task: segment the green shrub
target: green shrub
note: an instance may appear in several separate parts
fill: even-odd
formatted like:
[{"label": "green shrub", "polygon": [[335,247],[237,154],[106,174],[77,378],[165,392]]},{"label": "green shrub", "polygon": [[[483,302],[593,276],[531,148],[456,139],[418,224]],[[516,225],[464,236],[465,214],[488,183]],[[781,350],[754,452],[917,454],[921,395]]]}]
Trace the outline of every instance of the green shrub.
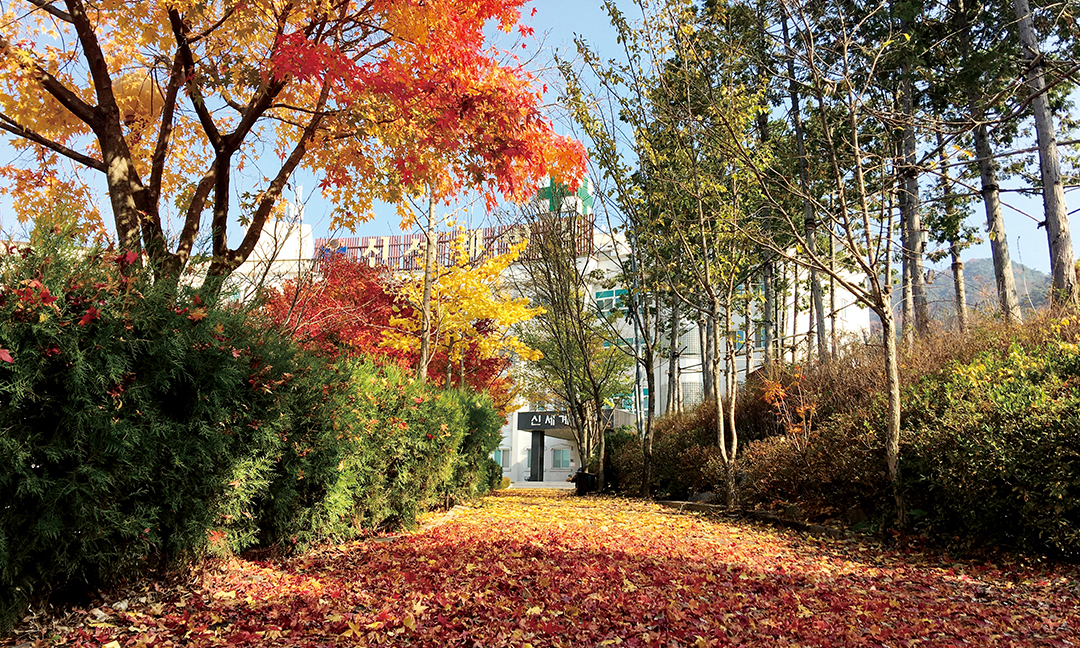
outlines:
[{"label": "green shrub", "polygon": [[331,391],[333,425],[305,430],[286,450],[270,490],[269,506],[279,508],[271,518],[279,520],[266,535],[268,541],[287,547],[326,538],[341,540],[361,536],[380,526],[413,525],[419,512],[462,498],[475,497],[490,489],[489,456],[498,443],[501,418],[488,399],[462,390],[439,390],[408,376],[397,366],[379,366],[360,360],[342,360],[337,367],[344,379]]},{"label": "green shrub", "polygon": [[1007,349],[984,352],[969,363],[955,365],[910,390],[905,399],[904,442],[901,467],[906,499],[917,514],[919,528],[930,535],[973,543],[997,544],[1019,550],[1049,552],[1072,559],[1080,555],[1080,353],[1075,344],[1058,341],[1028,350],[1015,343]]},{"label": "green shrub", "polygon": [[642,450],[641,441],[634,428],[621,428],[616,430],[609,430],[606,434],[606,441],[605,480],[607,488],[617,493],[637,496],[640,492],[642,473]]},{"label": "green shrub", "polygon": [[[709,461],[719,453],[716,443],[716,425],[715,406],[711,403],[703,403],[691,411],[660,418],[654,422],[653,463],[653,491],[656,497],[663,499],[686,499],[690,494],[716,489],[716,478],[707,469]],[[633,468],[629,465],[628,472],[633,475]],[[632,451],[627,451],[624,456],[632,456]]]},{"label": "green shrub", "polygon": [[489,488],[489,454],[498,444],[502,420],[488,398],[458,390],[442,391],[414,380],[395,367],[381,367],[356,359],[332,364],[303,351],[251,314],[229,307],[208,308],[189,290],[150,280],[130,265],[135,257],[106,250],[72,251],[55,239],[0,259],[0,480],[0,630],[10,624],[31,598],[66,590],[76,595],[121,580],[188,563],[210,553],[222,555],[260,545],[286,552],[318,540],[352,538],[383,525],[411,526],[420,511],[464,497],[474,497]]},{"label": "green shrub", "polygon": [[[290,421],[276,414],[291,396],[293,379],[300,372],[293,352],[285,342],[256,334],[239,311],[206,308],[192,295],[150,282],[130,266],[135,257],[104,250],[77,253],[52,240],[0,259],[0,345],[14,361],[0,363],[0,497],[7,503],[0,513],[0,621],[7,621],[32,593],[67,588],[82,590],[205,553],[224,538],[211,532],[237,517],[256,516],[241,504],[267,488],[271,469]],[[255,527],[246,524],[236,544],[249,544]]]}]

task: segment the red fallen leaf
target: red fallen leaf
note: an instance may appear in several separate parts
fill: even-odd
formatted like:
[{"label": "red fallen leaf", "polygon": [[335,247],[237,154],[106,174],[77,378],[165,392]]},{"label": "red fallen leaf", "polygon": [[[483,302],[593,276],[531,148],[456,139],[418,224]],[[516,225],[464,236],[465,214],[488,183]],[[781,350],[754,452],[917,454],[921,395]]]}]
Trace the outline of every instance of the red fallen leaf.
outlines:
[{"label": "red fallen leaf", "polygon": [[193,322],[197,322],[203,319],[207,316],[205,309],[199,308],[190,313],[187,318]]},{"label": "red fallen leaf", "polygon": [[0,348],[0,361],[8,363],[14,363],[14,360],[9,351],[5,349]]},{"label": "red fallen leaf", "polygon": [[100,311],[93,306],[92,305],[79,321],[78,324],[80,326],[84,326],[98,319],[100,315]]},{"label": "red fallen leaf", "polygon": [[52,295],[47,287],[42,287],[40,294],[41,299],[43,305],[48,306],[52,304],[57,301],[57,297]]}]

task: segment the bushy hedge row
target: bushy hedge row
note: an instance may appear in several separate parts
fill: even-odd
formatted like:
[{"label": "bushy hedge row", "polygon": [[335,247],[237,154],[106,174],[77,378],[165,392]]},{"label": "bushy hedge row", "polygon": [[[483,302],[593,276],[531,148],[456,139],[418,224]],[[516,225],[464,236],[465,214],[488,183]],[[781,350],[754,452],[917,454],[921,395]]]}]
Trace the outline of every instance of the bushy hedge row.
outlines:
[{"label": "bushy hedge row", "polygon": [[[687,412],[661,418],[655,421],[653,448],[653,469],[652,492],[658,499],[685,499],[692,494],[713,489],[715,484],[709,465],[719,454],[716,442],[714,407],[701,407]],[[619,433],[609,436],[608,445],[610,455],[606,462],[608,487],[616,492],[632,495],[640,494],[643,456],[641,443],[636,434]]]},{"label": "bushy hedge row", "polygon": [[[988,323],[959,338],[929,339],[904,359],[900,461],[901,487],[912,531],[954,548],[992,546],[1080,559],[1080,334],[1078,319],[1046,316],[1019,329]],[[895,500],[885,465],[884,437],[886,405],[880,373],[867,349],[851,348],[834,364],[802,372],[794,368],[777,369],[771,378],[745,386],[739,400],[740,436],[753,439],[742,447],[738,464],[739,502],[742,507],[785,508],[793,503],[809,518],[868,523],[871,528],[896,524]],[[654,495],[681,498],[696,492],[720,489],[722,473],[713,436],[712,405],[703,406],[694,412],[658,419],[654,444]],[[608,444],[614,449],[610,463],[615,488],[636,495],[641,479],[641,444],[623,441]]]},{"label": "bushy hedge row", "polygon": [[289,341],[238,309],[209,307],[188,291],[148,281],[131,267],[134,256],[110,251],[76,252],[53,240],[0,256],[0,423],[0,629],[9,623],[32,596],[69,589],[77,592],[207,555],[267,545],[283,551],[324,538],[349,538],[385,524],[410,525],[418,512],[441,501],[474,495],[489,487],[489,455],[498,442],[501,417],[484,397],[457,391],[436,391],[396,371],[353,360],[333,365],[295,348]]},{"label": "bushy hedge row", "polygon": [[[1046,318],[1019,330],[985,329],[974,331],[954,362],[942,362],[920,375],[908,368],[909,380],[903,392],[900,460],[901,488],[913,530],[941,543],[956,547],[995,546],[1074,559],[1080,556],[1080,356],[1076,344],[1078,327],[1075,321]],[[849,507],[858,507],[880,522],[891,524],[896,514],[884,462],[885,403],[880,392],[856,409],[821,419],[810,431],[751,442],[740,459],[745,480],[740,494],[744,505],[770,505],[778,501],[803,504],[804,509],[838,515]]]},{"label": "bushy hedge row", "polygon": [[1005,351],[984,352],[971,363],[956,366],[910,390],[905,401],[903,464],[904,490],[918,528],[936,537],[957,537],[1029,551],[1048,552],[1073,559],[1080,558],[1080,351],[1074,343],[1058,342],[1030,350],[1015,344]]}]

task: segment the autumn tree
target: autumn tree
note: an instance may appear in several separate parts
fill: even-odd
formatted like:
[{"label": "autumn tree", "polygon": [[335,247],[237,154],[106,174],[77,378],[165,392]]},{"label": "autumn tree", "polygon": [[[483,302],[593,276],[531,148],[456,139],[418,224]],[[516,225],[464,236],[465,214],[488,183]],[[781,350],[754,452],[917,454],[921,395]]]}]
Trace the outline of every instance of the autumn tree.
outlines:
[{"label": "autumn tree", "polygon": [[[602,61],[579,41],[579,50],[592,76],[598,79],[599,93],[587,93],[581,75],[563,65],[573,114],[591,138],[610,149],[618,118],[629,131],[647,208],[626,211],[635,244],[663,267],[666,294],[679,302],[669,327],[673,342],[680,326],[678,310],[689,314],[687,319],[698,319],[702,339],[704,385],[711,387],[705,397],[716,410],[717,442],[724,468],[727,505],[735,503],[735,472],[739,443],[733,415],[737,393],[735,359],[736,341],[735,312],[742,300],[739,289],[762,259],[739,225],[757,190],[740,157],[728,155],[717,140],[744,139],[740,150],[747,148],[760,109],[745,51],[758,33],[738,27],[751,15],[744,6],[711,3],[699,12],[691,3],[674,0],[655,6],[639,2],[644,23],[633,27],[613,4],[606,5],[627,52],[623,60]],[[594,157],[610,179],[625,175],[624,162],[615,154]],[[609,115],[601,107],[610,101],[617,107]]]},{"label": "autumn tree", "polygon": [[481,191],[488,201],[529,198],[538,181],[552,172],[572,178],[581,171],[582,147],[555,134],[540,110],[531,77],[518,66],[499,63],[499,53],[485,48],[483,28],[490,19],[509,32],[517,23],[522,0],[418,0],[247,2],[115,2],[91,5],[82,0],[18,0],[6,6],[0,26],[0,128],[14,137],[14,146],[33,151],[36,168],[8,169],[9,175],[44,178],[37,186],[64,190],[64,162],[99,174],[108,196],[119,248],[144,252],[158,276],[176,278],[189,261],[199,233],[209,234],[212,248],[204,288],[216,295],[225,277],[250,255],[289,178],[302,169],[319,176],[324,194],[334,203],[333,226],[352,226],[368,217],[376,198],[403,206],[405,198],[433,185],[443,199],[465,186]]},{"label": "autumn tree", "polygon": [[604,317],[589,294],[589,285],[598,278],[594,260],[594,228],[592,218],[575,212],[537,209],[530,217],[529,247],[516,273],[516,290],[543,311],[520,330],[521,339],[531,348],[537,349],[542,355],[526,365],[525,375],[532,385],[532,393],[548,396],[565,407],[573,428],[583,467],[594,453],[598,456],[597,480],[600,490],[604,487],[605,422],[604,411],[617,396],[620,400],[629,393],[632,363],[624,352],[610,343]]},{"label": "autumn tree", "polygon": [[[444,265],[434,255],[429,266],[425,262],[425,272],[399,278],[395,291],[403,305],[390,319],[391,328],[384,336],[384,346],[416,354],[416,369],[433,364],[442,369],[441,383],[453,385],[456,367],[458,384],[471,384],[480,388],[490,386],[465,378],[474,378],[473,371],[484,369],[482,377],[490,382],[517,357],[525,360],[536,359],[539,354],[519,339],[511,329],[543,313],[541,309],[530,306],[527,298],[511,295],[503,280],[509,266],[518,260],[528,241],[521,241],[502,254],[472,254],[467,243],[469,232],[459,227],[449,246],[449,260]],[[493,376],[491,367],[499,367]]]}]

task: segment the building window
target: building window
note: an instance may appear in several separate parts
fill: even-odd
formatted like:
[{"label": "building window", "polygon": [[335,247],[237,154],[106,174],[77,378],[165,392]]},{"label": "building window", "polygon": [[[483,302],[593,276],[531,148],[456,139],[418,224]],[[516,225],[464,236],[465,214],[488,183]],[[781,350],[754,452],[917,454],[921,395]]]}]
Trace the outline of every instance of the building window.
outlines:
[{"label": "building window", "polygon": [[688,381],[684,380],[681,384],[683,399],[683,406],[686,408],[692,408],[702,403],[704,400],[703,386],[700,380],[692,380]]},{"label": "building window", "polygon": [[678,342],[680,350],[683,355],[692,355],[694,356],[701,355],[701,350],[699,329],[695,326],[681,333]]},{"label": "building window", "polygon": [[507,449],[501,448],[495,450],[493,453],[493,459],[498,465],[504,469],[508,468],[510,464],[510,451]]},{"label": "building window", "polygon": [[527,471],[531,470],[532,463],[531,458],[531,448],[526,448],[524,458],[526,469]]},{"label": "building window", "polygon": [[553,458],[552,469],[570,469],[570,449],[555,449],[552,454]]},{"label": "building window", "polygon": [[627,317],[628,311],[624,299],[627,293],[625,289],[600,291],[595,293],[596,305],[601,314],[606,315],[616,311],[624,317]]}]

